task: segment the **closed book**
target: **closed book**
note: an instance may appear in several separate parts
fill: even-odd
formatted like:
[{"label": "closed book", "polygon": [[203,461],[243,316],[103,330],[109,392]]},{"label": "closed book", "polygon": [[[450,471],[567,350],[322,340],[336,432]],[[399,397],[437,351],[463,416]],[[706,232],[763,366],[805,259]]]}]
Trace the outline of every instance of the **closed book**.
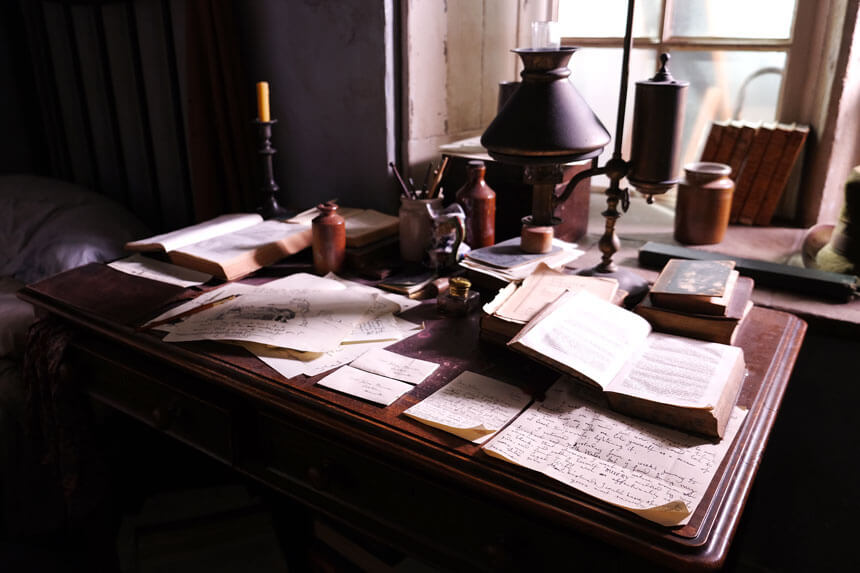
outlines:
[{"label": "closed book", "polygon": [[721,139],[724,129],[728,122],[722,121],[713,121],[704,145],[700,160],[704,162],[709,162],[716,161],[717,154],[720,146]]},{"label": "closed book", "polygon": [[742,167],[735,180],[736,185],[733,196],[730,214],[730,223],[736,223],[748,196],[773,130],[773,124],[763,124],[757,129]]},{"label": "closed book", "polygon": [[713,161],[719,163],[728,165],[735,147],[737,143],[742,130],[742,122],[730,121],[724,126],[718,148]]},{"label": "closed book", "polygon": [[753,224],[756,215],[765,198],[774,179],[777,175],[777,170],[790,134],[794,129],[794,125],[777,124],[773,130],[746,199],[738,217],[737,223],[748,225]]},{"label": "closed book", "polygon": [[717,315],[725,315],[730,296],[740,274],[734,269],[734,260],[723,261],[671,259],[663,268],[650,290],[649,297],[654,306],[672,309],[690,313]]},{"label": "closed book", "polygon": [[725,315],[714,315],[687,313],[681,311],[654,306],[647,297],[634,309],[636,313],[648,320],[654,330],[660,332],[726,344],[733,344],[743,321],[753,306],[751,299],[754,281],[747,277],[739,277],[737,284],[731,295]]},{"label": "closed book", "polygon": [[746,160],[753,140],[760,124],[744,122],[741,127],[730,157],[727,163],[731,169],[730,178],[737,183],[738,177]]},{"label": "closed book", "polygon": [[795,126],[794,130],[789,134],[779,164],[753,221],[755,225],[769,225],[774,213],[785,190],[786,186],[809,133],[809,126]]}]

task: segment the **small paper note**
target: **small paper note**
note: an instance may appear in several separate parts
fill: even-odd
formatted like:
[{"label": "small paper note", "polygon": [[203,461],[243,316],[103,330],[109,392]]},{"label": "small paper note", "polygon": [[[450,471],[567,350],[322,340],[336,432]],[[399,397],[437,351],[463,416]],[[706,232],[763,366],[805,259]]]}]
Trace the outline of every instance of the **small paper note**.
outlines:
[{"label": "small paper note", "polygon": [[398,380],[418,385],[438,368],[438,364],[431,362],[408,357],[383,349],[376,349],[366,353],[351,363],[352,367]]},{"label": "small paper note", "polygon": [[212,279],[211,275],[158,260],[136,253],[126,258],[108,263],[108,266],[124,273],[179,286],[188,287],[202,284]]},{"label": "small paper note", "polygon": [[318,385],[340,391],[387,407],[402,395],[411,390],[413,386],[393,379],[356,369],[349,366],[344,366],[317,382]]},{"label": "small paper note", "polygon": [[392,344],[390,341],[352,344],[341,344],[336,349],[323,353],[317,357],[306,360],[299,359],[294,351],[252,343],[243,343],[244,346],[261,360],[286,378],[292,378],[298,375],[314,376],[349,363],[366,352]]},{"label": "small paper note", "polygon": [[465,371],[445,386],[424,400],[408,409],[403,413],[426,424],[449,432],[475,443],[481,443],[487,440],[525,408],[531,400],[530,396],[517,387],[492,378],[469,371]]}]

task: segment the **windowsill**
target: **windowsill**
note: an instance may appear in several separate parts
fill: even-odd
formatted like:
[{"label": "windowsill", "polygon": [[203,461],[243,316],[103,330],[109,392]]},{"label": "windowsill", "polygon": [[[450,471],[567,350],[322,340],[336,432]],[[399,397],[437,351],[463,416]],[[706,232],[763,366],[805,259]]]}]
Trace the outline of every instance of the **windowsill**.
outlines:
[{"label": "windowsill", "polygon": [[[658,203],[648,205],[642,196],[631,197],[630,210],[619,218],[616,225],[616,232],[621,240],[621,249],[612,259],[621,266],[632,268],[652,283],[658,271],[640,268],[637,261],[638,248],[648,241],[684,246],[673,239],[674,210]],[[802,267],[800,251],[806,229],[783,227],[756,227],[731,225],[720,244],[693,247],[700,250]],[[846,333],[860,333],[860,298],[847,303],[837,303],[789,291],[756,286],[752,299],[757,305],[791,312],[808,321],[811,328],[825,325],[828,329],[844,327]],[[595,265],[601,260],[596,244],[603,232],[605,220],[601,215],[606,206],[604,194],[592,193],[587,234],[579,243],[588,251],[574,264],[581,268]]]}]

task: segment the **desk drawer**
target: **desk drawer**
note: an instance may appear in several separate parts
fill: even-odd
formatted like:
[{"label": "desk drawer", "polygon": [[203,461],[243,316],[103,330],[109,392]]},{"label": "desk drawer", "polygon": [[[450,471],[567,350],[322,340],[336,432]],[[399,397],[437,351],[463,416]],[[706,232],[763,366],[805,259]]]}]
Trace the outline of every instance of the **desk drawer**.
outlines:
[{"label": "desk drawer", "polygon": [[[465,488],[445,484],[409,467],[397,466],[348,448],[299,428],[282,419],[262,414],[259,424],[260,435],[256,439],[262,466],[255,473],[265,473],[267,481],[292,494],[304,502],[334,515],[357,529],[378,537],[380,541],[430,560],[448,564],[457,563],[465,570],[526,570],[548,558],[547,544],[559,539],[558,535],[531,519]],[[577,547],[577,541],[564,536],[564,548]]]},{"label": "desk drawer", "polygon": [[91,396],[215,457],[227,463],[233,462],[232,417],[228,409],[192,396],[161,383],[156,379],[167,380],[185,375],[171,371],[158,372],[154,367],[152,376],[125,367],[121,364],[83,352],[78,355],[78,364],[83,363],[86,389]]}]

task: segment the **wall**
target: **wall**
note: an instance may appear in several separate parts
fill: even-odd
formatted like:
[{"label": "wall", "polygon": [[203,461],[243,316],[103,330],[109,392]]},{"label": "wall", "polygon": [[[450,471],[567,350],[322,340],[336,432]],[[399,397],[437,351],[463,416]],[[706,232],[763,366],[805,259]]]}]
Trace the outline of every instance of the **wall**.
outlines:
[{"label": "wall", "polygon": [[275,178],[282,190],[285,204],[305,209],[329,198],[338,198],[341,205],[369,207],[393,213],[398,203],[398,189],[387,164],[395,159],[395,137],[397,130],[393,101],[396,96],[394,70],[394,0],[343,0],[338,2],[260,0],[239,3],[247,76],[251,82],[266,81],[270,83],[271,115],[279,122],[273,129],[273,145],[279,151],[275,157]]},{"label": "wall", "polygon": [[413,173],[423,173],[429,161],[438,161],[438,145],[481,134],[496,115],[499,82],[518,79],[519,61],[510,49],[529,45],[529,28],[531,20],[545,20],[551,16],[551,2],[547,0],[423,0],[408,0],[404,27],[407,32],[403,49],[407,56],[404,86],[405,161]]}]

